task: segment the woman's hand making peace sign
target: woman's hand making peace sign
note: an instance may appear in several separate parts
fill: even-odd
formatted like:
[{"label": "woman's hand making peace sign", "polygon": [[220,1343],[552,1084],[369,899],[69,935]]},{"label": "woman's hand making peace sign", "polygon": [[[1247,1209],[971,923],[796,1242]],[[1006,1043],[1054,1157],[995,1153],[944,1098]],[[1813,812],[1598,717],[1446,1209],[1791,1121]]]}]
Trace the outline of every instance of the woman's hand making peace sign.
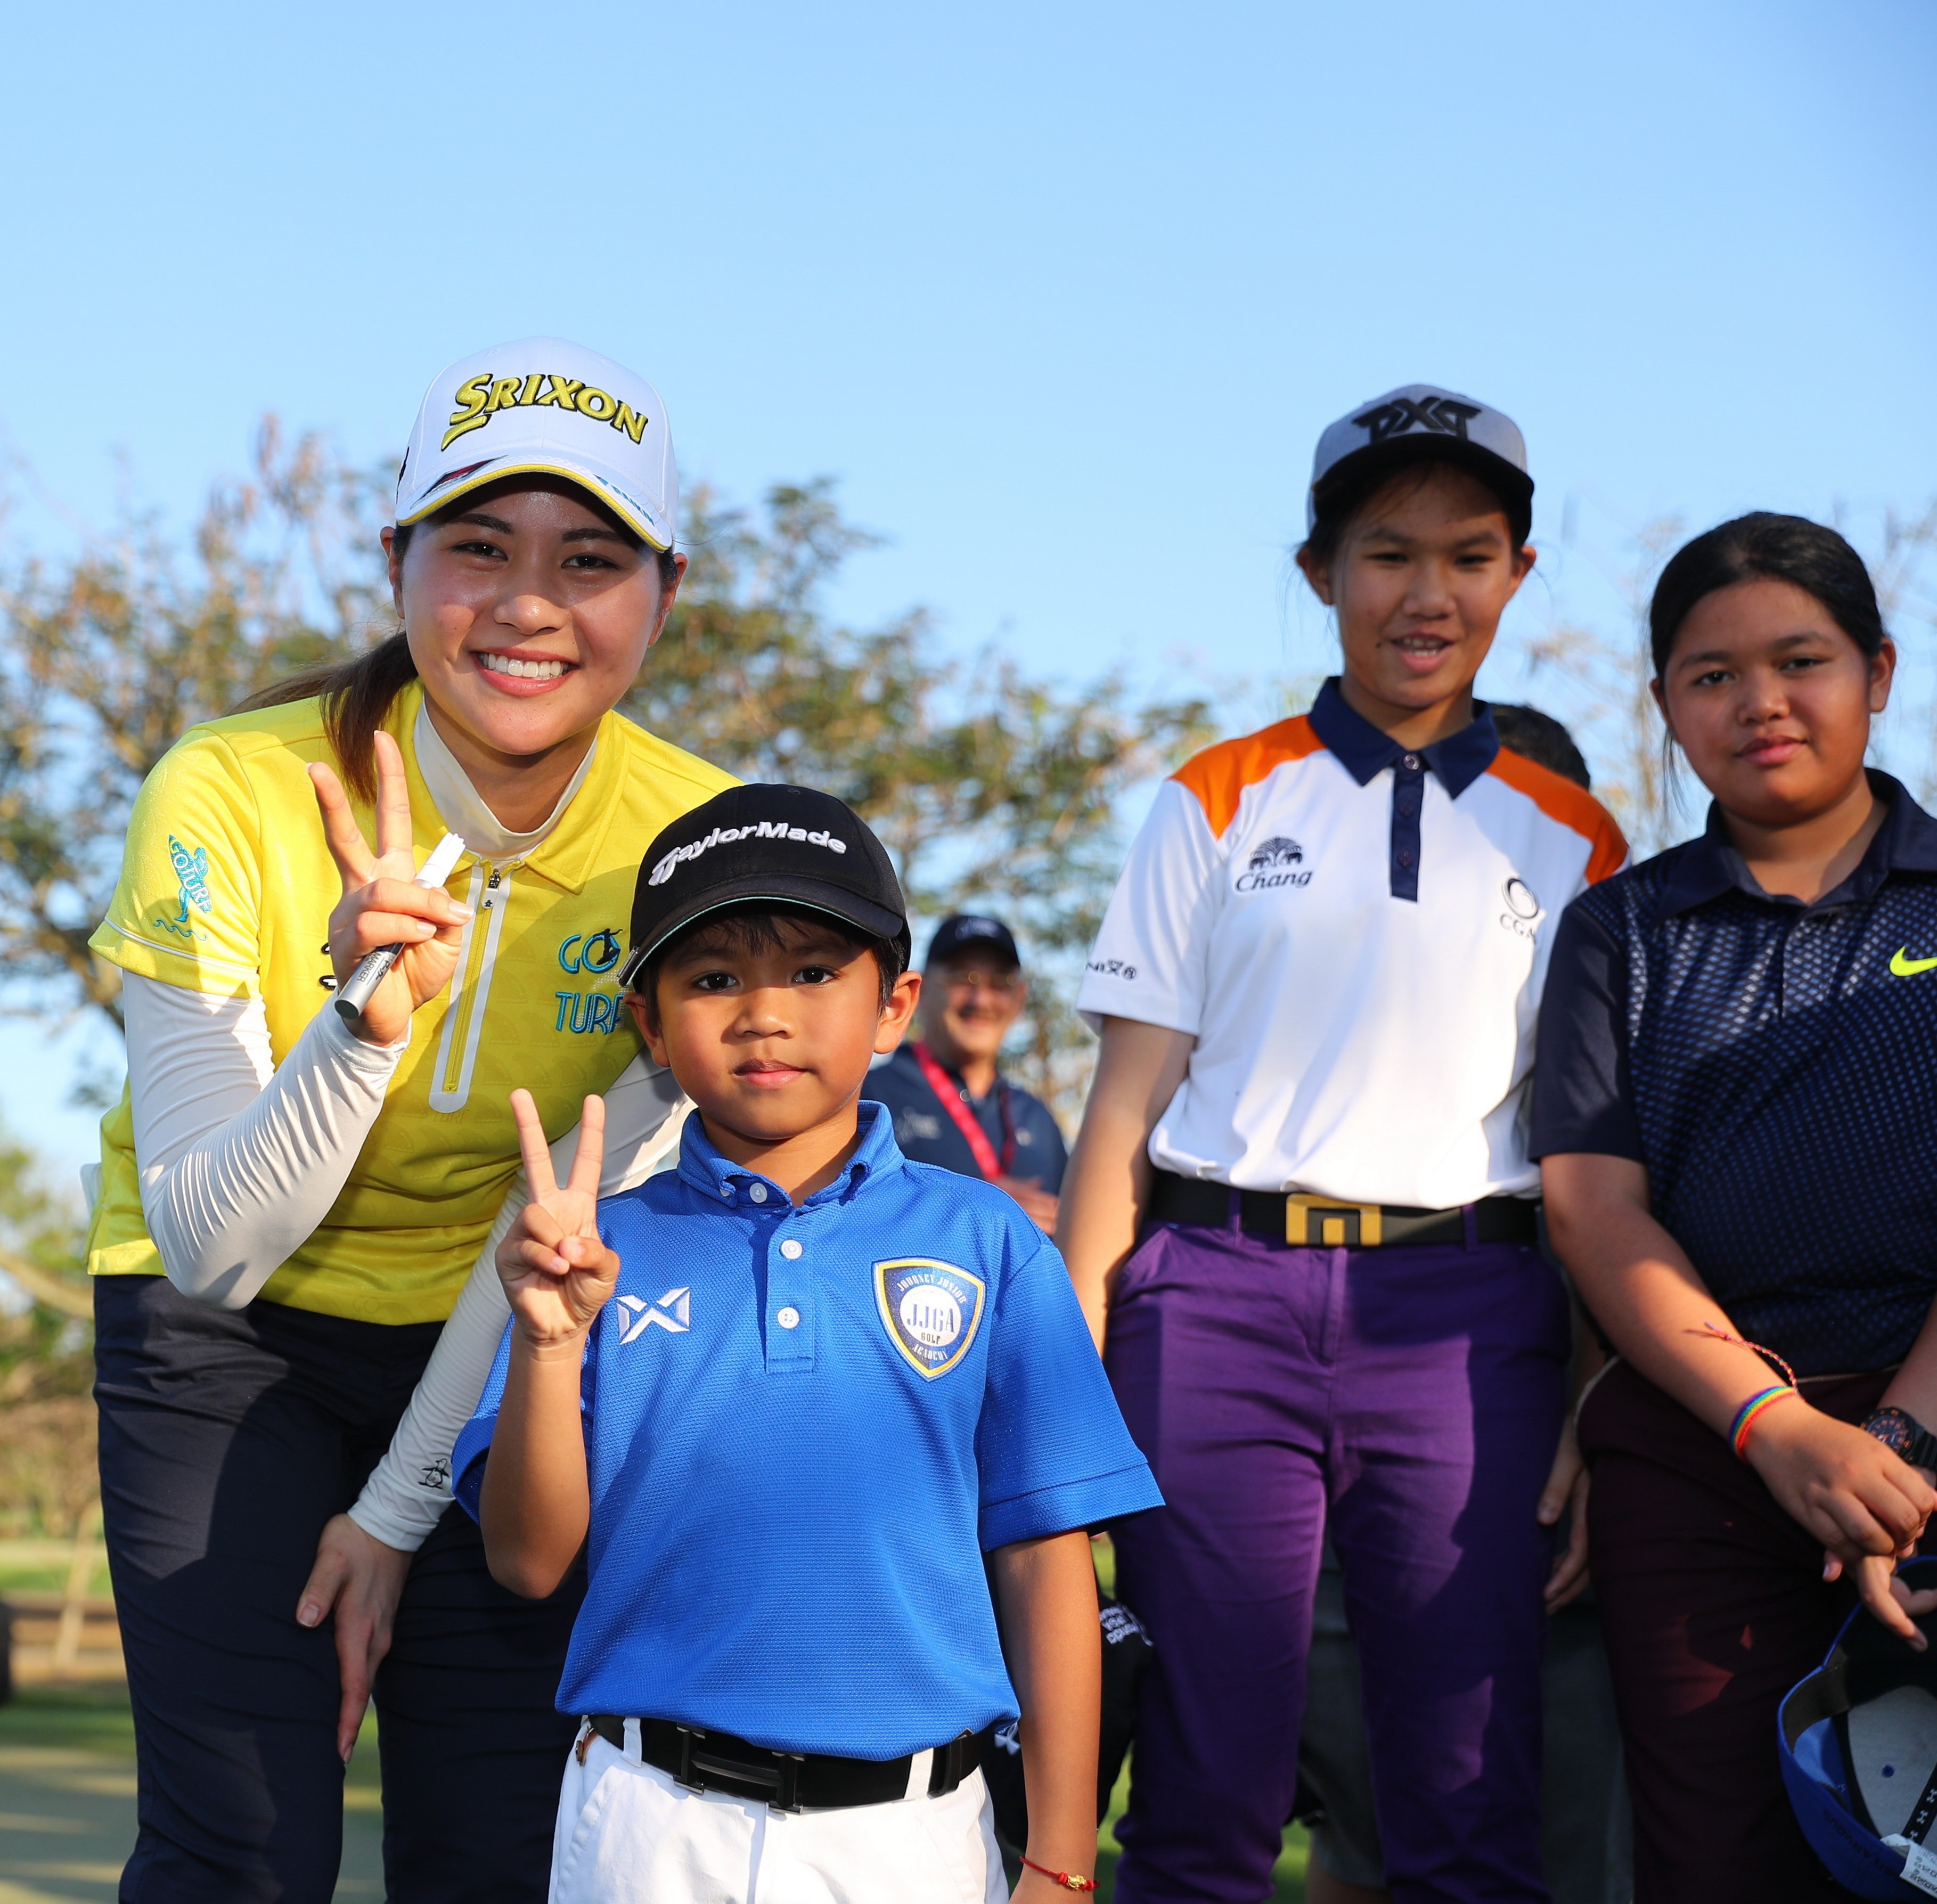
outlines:
[{"label": "woman's hand making peace sign", "polygon": [[605,1106],[601,1097],[585,1099],[576,1152],[568,1182],[562,1189],[555,1182],[548,1145],[534,1100],[521,1088],[511,1096],[531,1199],[497,1250],[496,1266],[520,1332],[540,1350],[576,1345],[613,1293],[620,1266],[619,1257],[600,1240],[596,1229],[596,1208],[602,1159]]},{"label": "woman's hand making peace sign", "polygon": [[376,812],[377,852],[371,854],[335,772],[321,762],[309,766],[326,839],[341,878],[344,894],[329,920],[329,948],[338,984],[345,981],[366,954],[387,944],[402,944],[405,949],[373,993],[353,1029],[365,1042],[395,1044],[407,1034],[412,1012],[444,989],[455,971],[463,927],[472,913],[441,889],[418,887],[408,781],[401,750],[392,735],[380,729],[374,736],[379,787]]}]

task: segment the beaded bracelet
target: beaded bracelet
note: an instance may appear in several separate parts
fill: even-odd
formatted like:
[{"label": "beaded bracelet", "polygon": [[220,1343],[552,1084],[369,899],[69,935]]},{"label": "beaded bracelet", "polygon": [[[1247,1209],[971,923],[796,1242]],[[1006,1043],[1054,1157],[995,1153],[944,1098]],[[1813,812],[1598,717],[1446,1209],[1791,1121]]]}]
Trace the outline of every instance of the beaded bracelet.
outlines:
[{"label": "beaded bracelet", "polygon": [[1768,1409],[1784,1398],[1796,1393],[1793,1387],[1787,1384],[1778,1384],[1749,1397],[1738,1411],[1729,1430],[1729,1438],[1737,1458],[1745,1462],[1748,1459],[1745,1450],[1748,1433],[1751,1425]]},{"label": "beaded bracelet", "polygon": [[1082,1877],[1069,1872],[1052,1871],[1048,1867],[1036,1863],[1024,1855],[1020,1860],[1023,1865],[1049,1877],[1060,1887],[1075,1893],[1093,1893],[1098,1888],[1097,1881],[1093,1877]]}]

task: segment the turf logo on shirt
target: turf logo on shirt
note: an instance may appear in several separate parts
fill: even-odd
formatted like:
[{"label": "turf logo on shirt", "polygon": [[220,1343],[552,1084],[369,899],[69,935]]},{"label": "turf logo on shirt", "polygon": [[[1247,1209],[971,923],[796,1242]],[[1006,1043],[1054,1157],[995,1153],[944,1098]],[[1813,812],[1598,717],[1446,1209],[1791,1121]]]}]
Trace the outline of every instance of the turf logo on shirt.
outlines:
[{"label": "turf logo on shirt", "polygon": [[878,1308],[890,1339],[910,1365],[926,1378],[934,1379],[958,1365],[972,1345],[985,1303],[986,1285],[981,1279],[955,1266],[933,1259],[911,1258],[877,1262],[874,1268]]},{"label": "turf logo on shirt", "polygon": [[1311,883],[1311,869],[1302,867],[1303,850],[1296,841],[1285,836],[1272,836],[1264,841],[1250,854],[1245,869],[1235,881],[1235,890],[1245,893],[1288,887],[1302,887]]}]

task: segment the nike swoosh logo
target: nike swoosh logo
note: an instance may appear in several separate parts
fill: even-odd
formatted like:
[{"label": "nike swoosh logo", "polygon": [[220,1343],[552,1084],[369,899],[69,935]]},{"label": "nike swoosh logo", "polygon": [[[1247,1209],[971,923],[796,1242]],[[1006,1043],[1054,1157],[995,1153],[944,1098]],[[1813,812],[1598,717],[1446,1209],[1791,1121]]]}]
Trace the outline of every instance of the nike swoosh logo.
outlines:
[{"label": "nike swoosh logo", "polygon": [[1906,957],[1907,947],[1899,949],[1892,958],[1889,969],[1892,975],[1902,978],[1911,977],[1937,968],[1937,957],[1913,960]]}]

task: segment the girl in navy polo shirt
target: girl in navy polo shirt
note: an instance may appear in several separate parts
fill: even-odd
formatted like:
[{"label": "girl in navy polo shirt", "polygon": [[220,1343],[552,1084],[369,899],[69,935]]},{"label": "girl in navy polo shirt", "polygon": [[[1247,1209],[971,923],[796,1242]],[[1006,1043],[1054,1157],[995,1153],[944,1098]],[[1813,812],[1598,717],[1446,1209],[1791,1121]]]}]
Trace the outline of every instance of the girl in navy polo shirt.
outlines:
[{"label": "girl in navy polo shirt", "polygon": [[1937,1339],[1924,1325],[1937,1290],[1937,1179],[1929,1167],[1937,1079],[1937,826],[1894,779],[1864,767],[1872,719],[1887,703],[1896,656],[1863,564],[1840,535],[1795,517],[1754,514],[1696,538],[1664,569],[1650,611],[1654,693],[1672,736],[1714,799],[1704,833],[1584,894],[1561,923],[1541,1011],[1533,1126],[1553,1239],[1620,1357],[1587,1393],[1578,1431],[1592,1472],[1591,1547],[1636,1810],[1636,1904],[1769,1904],[1839,1896],[1803,1843],[1779,1784],[1775,1717],[1781,1695],[1820,1660],[1848,1605],[1852,1572],[1878,1615],[1921,1647],[1889,1582],[1937,1501],[1927,1472],[1937,1466]]}]

